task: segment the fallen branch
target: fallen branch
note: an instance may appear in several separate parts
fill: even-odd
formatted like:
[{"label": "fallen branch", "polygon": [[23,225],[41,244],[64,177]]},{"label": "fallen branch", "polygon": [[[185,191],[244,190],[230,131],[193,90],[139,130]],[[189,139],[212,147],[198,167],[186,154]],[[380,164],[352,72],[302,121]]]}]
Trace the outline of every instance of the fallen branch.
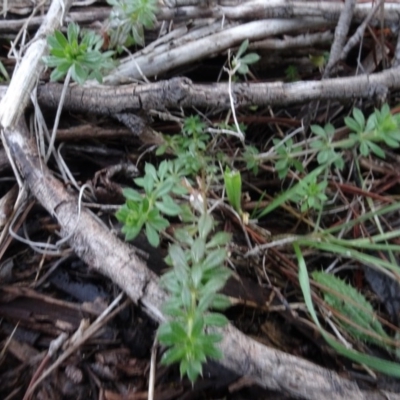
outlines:
[{"label": "fallen branch", "polygon": [[[114,87],[81,87],[77,86],[68,88],[64,105],[65,109],[72,111],[81,111],[112,116],[117,113],[156,109],[163,110],[168,108],[191,107],[209,107],[226,109],[230,107],[229,99],[228,84],[224,83],[205,85],[193,84],[188,78],[173,78],[167,81],[160,81],[148,84],[136,84]],[[328,79],[321,81],[304,81],[292,83],[275,82],[271,83],[232,83],[232,92],[236,107],[275,105],[286,105],[298,103],[304,103],[314,100],[353,100],[359,98],[375,98],[381,100],[386,96],[389,90],[395,90],[400,88],[400,68],[393,68],[375,74],[350,77]],[[61,84],[51,83],[38,87],[38,101],[44,106],[55,108],[59,101],[62,88]]]}]

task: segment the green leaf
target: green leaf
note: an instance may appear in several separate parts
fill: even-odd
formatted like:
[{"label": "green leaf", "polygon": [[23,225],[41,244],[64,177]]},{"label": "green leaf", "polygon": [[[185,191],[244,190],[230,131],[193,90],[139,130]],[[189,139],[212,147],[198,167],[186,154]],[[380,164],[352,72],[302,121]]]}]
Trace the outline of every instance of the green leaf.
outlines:
[{"label": "green leaf", "polygon": [[238,67],[237,72],[243,75],[246,75],[249,71],[249,66],[248,68],[247,64],[240,64],[239,69]]},{"label": "green leaf", "polygon": [[326,164],[331,158],[331,151],[328,149],[324,150],[323,150],[318,153],[317,160],[319,164]]},{"label": "green leaf", "polygon": [[386,145],[393,148],[397,148],[399,147],[399,143],[394,139],[391,137],[387,135],[385,135],[383,139]]},{"label": "green leaf", "polygon": [[184,286],[182,289],[181,297],[182,299],[182,304],[185,309],[188,310],[191,308],[192,304],[192,298],[190,289],[188,287]]},{"label": "green leaf", "polygon": [[160,242],[159,234],[158,233],[150,223],[146,223],[145,225],[146,235],[149,242],[153,247],[158,247]]},{"label": "green leaf", "polygon": [[312,132],[318,136],[324,137],[324,138],[326,137],[326,133],[324,129],[320,126],[318,125],[311,125],[310,127]]},{"label": "green leaf", "polygon": [[140,225],[136,226],[125,226],[122,228],[122,232],[125,233],[125,240],[128,241],[132,240],[137,237],[141,230],[142,226]]},{"label": "green leaf", "polygon": [[192,245],[194,241],[193,237],[190,234],[187,229],[183,228],[181,229],[176,229],[174,233],[174,237],[180,242],[187,245],[192,246]]},{"label": "green leaf", "polygon": [[219,313],[206,313],[204,317],[204,322],[206,326],[213,326],[222,327],[226,326],[229,322],[227,318],[223,315]]},{"label": "green leaf", "polygon": [[173,244],[169,246],[169,250],[168,252],[174,267],[177,271],[177,274],[181,274],[186,277],[189,270],[189,267],[187,263],[185,255],[181,247],[175,244]]},{"label": "green leaf", "polygon": [[219,276],[213,276],[200,290],[200,294],[203,296],[213,295],[224,287],[226,282],[229,275],[228,272],[227,274]]},{"label": "green leaf", "polygon": [[213,344],[208,343],[204,343],[202,348],[204,352],[207,357],[212,358],[218,360],[218,359],[222,359],[223,355],[221,351]]},{"label": "green leaf", "polygon": [[214,268],[223,265],[227,256],[227,253],[225,248],[219,248],[209,252],[206,258],[203,263],[203,269],[206,271]]},{"label": "green leaf", "polygon": [[191,334],[193,338],[198,337],[202,334],[205,324],[204,323],[204,319],[201,313],[197,311],[196,311],[192,326],[192,330]]},{"label": "green leaf", "polygon": [[260,60],[260,56],[258,54],[254,53],[250,53],[246,55],[245,56],[240,58],[240,62],[247,65],[255,63],[259,61]]},{"label": "green leaf", "polygon": [[74,63],[71,68],[71,78],[80,85],[83,85],[85,82],[88,76],[87,72],[82,68],[80,64],[76,63]]},{"label": "green leaf", "polygon": [[353,116],[355,120],[361,129],[363,129],[365,126],[365,118],[361,110],[357,108],[354,108],[353,111]]},{"label": "green leaf", "polygon": [[383,149],[374,143],[372,142],[368,142],[368,146],[375,155],[383,159],[385,159],[385,153]]},{"label": "green leaf", "polygon": [[146,163],[144,167],[144,171],[146,174],[147,175],[151,176],[151,177],[155,182],[157,179],[157,172],[153,164],[147,163]]},{"label": "green leaf", "polygon": [[229,202],[236,212],[241,213],[241,206],[242,184],[241,175],[239,171],[233,170],[232,172],[227,166],[224,173],[224,179],[225,187],[227,195]]},{"label": "green leaf", "polygon": [[294,196],[298,191],[302,184],[307,184],[313,180],[319,175],[323,172],[326,166],[322,165],[304,177],[303,180],[284,192],[272,201],[258,216],[259,219],[264,216],[278,207],[282,204],[289,200],[292,200]]},{"label": "green leaf", "polygon": [[172,300],[170,300],[164,305],[162,309],[165,314],[175,318],[179,318],[181,319],[186,318],[186,312],[182,310],[182,306],[183,306],[182,302],[180,298],[174,298],[172,302]]},{"label": "green leaf", "polygon": [[186,352],[185,348],[176,346],[169,349],[164,353],[161,359],[161,363],[164,365],[170,365],[181,360],[185,358]]},{"label": "green leaf", "polygon": [[[60,48],[64,49],[68,46],[68,42],[67,38],[63,35],[63,33],[58,30],[55,30],[54,33],[54,38],[58,45],[56,45],[56,48]],[[49,41],[48,40],[49,45],[51,43],[55,43],[52,40],[49,44]]]},{"label": "green leaf", "polygon": [[231,234],[230,234],[226,232],[222,231],[217,233],[206,243],[206,247],[207,249],[211,249],[218,246],[224,246],[230,242],[231,238]]},{"label": "green leaf", "polygon": [[164,274],[160,279],[160,284],[165,288],[171,293],[177,295],[181,293],[181,282],[177,278],[174,270],[173,270]]},{"label": "green leaf", "polygon": [[275,169],[279,171],[285,171],[285,175],[284,173],[285,176],[288,170],[289,163],[289,159],[287,158],[286,158],[278,160],[275,164]]},{"label": "green leaf", "polygon": [[190,252],[192,259],[194,263],[199,263],[202,258],[204,257],[205,251],[205,240],[200,237],[195,239]]},{"label": "green leaf", "polygon": [[[64,50],[63,41],[61,38],[62,43],[61,44],[59,40],[57,40],[57,34],[56,36],[54,32],[54,35],[51,35],[47,37],[47,42],[52,51],[55,50],[60,50],[63,52],[62,54],[64,55]],[[64,38],[65,40],[65,37]]]},{"label": "green leaf", "polygon": [[363,141],[362,143],[361,141],[360,147],[360,151],[361,155],[363,155],[365,157],[369,155],[369,148],[367,142]]},{"label": "green leaf", "polygon": [[236,55],[236,58],[239,59],[246,51],[249,45],[249,41],[250,40],[246,39],[241,44]]},{"label": "green leaf", "polygon": [[191,269],[191,275],[193,283],[194,288],[198,288],[201,281],[203,277],[203,269],[201,264],[194,264]]},{"label": "green leaf", "polygon": [[133,201],[138,202],[142,201],[143,198],[141,194],[135,190],[134,190],[130,188],[124,188],[122,192],[125,198]]},{"label": "green leaf", "polygon": [[191,381],[191,382],[195,382],[200,374],[201,376],[202,374],[202,363],[196,360],[192,360],[188,365],[187,370],[186,372],[188,377]]},{"label": "green leaf", "polygon": [[158,209],[153,209],[148,213],[147,218],[148,222],[152,225],[153,228],[160,232],[160,231],[164,230],[170,225],[168,221],[164,218],[160,216]]},{"label": "green leaf", "polygon": [[171,327],[171,323],[163,323],[165,324],[161,324],[157,332],[157,335],[160,342],[165,345],[172,345],[181,343],[182,341],[186,336],[186,332],[181,330],[177,329]]},{"label": "green leaf", "polygon": [[165,195],[162,202],[155,202],[155,206],[163,213],[169,216],[175,216],[180,215],[181,211],[181,207],[177,204],[174,201],[170,196]]},{"label": "green leaf", "polygon": [[201,341],[203,345],[206,344],[214,344],[219,342],[223,339],[221,334],[215,333],[210,333],[206,335],[204,335],[202,336]]},{"label": "green leaf", "polygon": [[214,297],[211,304],[211,308],[217,310],[224,310],[230,307],[231,306],[231,302],[227,296],[222,294],[217,293]]},{"label": "green leaf", "polygon": [[67,72],[64,72],[58,68],[54,70],[53,70],[50,76],[50,80],[54,82],[55,82],[65,77],[66,73]]},{"label": "green leaf", "polygon": [[70,23],[68,26],[67,31],[68,42],[66,39],[66,44],[70,43],[70,44],[78,40],[78,37],[80,29],[78,25],[74,23]]},{"label": "green leaf", "polygon": [[164,145],[160,145],[157,149],[155,154],[157,155],[155,156],[159,156],[164,155],[168,147],[167,145],[163,144]]},{"label": "green leaf", "polygon": [[356,133],[360,133],[363,131],[363,127],[359,126],[358,122],[354,119],[350,117],[345,117],[344,120],[346,125],[351,131]]},{"label": "green leaf", "polygon": [[206,239],[212,229],[214,224],[213,219],[208,213],[205,213],[200,216],[198,223],[198,227],[199,237],[203,239]]},{"label": "green leaf", "polygon": [[142,177],[134,179],[134,181],[138,186],[143,187],[147,195],[151,195],[154,187],[154,181],[152,177],[149,175],[147,174],[143,177]]}]

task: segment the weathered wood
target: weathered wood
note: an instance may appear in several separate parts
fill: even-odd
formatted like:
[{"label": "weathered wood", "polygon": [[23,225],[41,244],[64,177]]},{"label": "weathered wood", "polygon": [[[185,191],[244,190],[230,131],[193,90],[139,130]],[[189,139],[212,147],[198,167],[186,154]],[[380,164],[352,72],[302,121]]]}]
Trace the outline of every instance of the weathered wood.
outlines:
[{"label": "weathered wood", "polygon": [[[147,84],[135,84],[112,87],[108,86],[94,87],[72,87],[67,90],[64,107],[72,111],[86,111],[91,113],[107,115],[124,112],[136,112],[153,109],[160,110],[183,107],[211,107],[223,109],[230,109],[228,83],[208,84],[193,84],[188,78],[171,78],[173,79]],[[232,93],[236,107],[275,105],[285,105],[308,102],[314,100],[353,100],[359,98],[375,98],[380,101],[384,100],[389,90],[400,89],[400,68],[393,68],[379,73],[349,77],[328,79],[321,81],[303,81],[292,83],[277,82],[269,83],[232,83]],[[44,106],[56,108],[59,100],[62,88],[61,84],[51,83],[38,87],[38,101]]]}]

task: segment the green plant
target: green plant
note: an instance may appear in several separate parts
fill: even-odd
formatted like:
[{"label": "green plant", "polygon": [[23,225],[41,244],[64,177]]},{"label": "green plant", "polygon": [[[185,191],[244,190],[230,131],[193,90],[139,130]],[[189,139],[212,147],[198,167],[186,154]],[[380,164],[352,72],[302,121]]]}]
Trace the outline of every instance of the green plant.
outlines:
[{"label": "green plant", "polygon": [[236,212],[240,215],[242,214],[241,204],[242,188],[242,183],[240,171],[235,170],[231,170],[227,166],[224,173],[224,180],[227,197],[229,202]]},{"label": "green plant", "polygon": [[126,198],[126,203],[119,210],[116,214],[117,219],[124,224],[122,231],[125,235],[125,240],[133,240],[145,226],[146,235],[151,245],[155,246],[159,246],[159,233],[164,230],[169,226],[169,222],[161,215],[176,216],[181,213],[181,207],[175,202],[171,196],[172,193],[181,194],[186,191],[179,183],[178,176],[171,174],[174,168],[174,164],[170,161],[164,161],[160,164],[158,172],[153,165],[146,163],[144,177],[136,178],[134,181],[136,185],[144,189],[144,195],[135,190],[130,188],[123,189],[123,193]]},{"label": "green plant", "polygon": [[260,162],[258,158],[259,153],[258,149],[254,146],[245,146],[245,149],[242,155],[244,160],[246,164],[247,169],[252,171],[252,172],[255,176],[258,174],[259,170],[259,164]]},{"label": "green plant", "polygon": [[317,159],[320,165],[325,165],[323,164],[329,165],[333,163],[339,170],[343,169],[344,165],[344,160],[342,154],[335,151],[332,144],[335,130],[334,126],[329,123],[323,127],[316,125],[311,125],[311,131],[319,138],[311,142],[311,148],[316,149],[318,152]]},{"label": "green plant", "polygon": [[242,75],[246,75],[249,71],[249,65],[257,62],[261,58],[255,53],[250,53],[244,56],[245,51],[246,52],[249,45],[249,41],[247,38],[240,46],[236,55],[231,58],[231,54],[229,50],[228,62],[229,68],[224,67],[224,71],[228,72],[228,89],[230,101],[231,111],[236,129],[237,135],[244,144],[244,134],[241,129],[237,119],[236,114],[234,100],[232,94],[232,80],[237,78],[236,72],[237,73]]},{"label": "green plant", "polygon": [[[400,371],[399,364],[376,357],[371,356],[367,354],[363,354],[347,347],[337,341],[322,327],[318,319],[312,300],[309,277],[305,260],[302,252],[301,251],[299,243],[295,242],[293,244],[296,257],[297,257],[299,268],[299,274],[298,272],[300,286],[301,288],[306,306],[310,314],[312,319],[318,328],[321,334],[328,344],[340,354],[354,361],[365,365],[373,369],[384,373],[391,376],[400,377]],[[315,240],[310,242],[310,244],[317,242]]]},{"label": "green plant", "polygon": [[144,47],[144,28],[150,29],[153,28],[157,20],[155,14],[158,8],[158,4],[157,0],[107,0],[108,4],[113,6],[109,19],[110,35],[110,44],[111,48],[137,44]]},{"label": "green plant", "polygon": [[329,52],[323,52],[322,54],[310,55],[309,54],[309,58],[312,64],[320,70],[318,71],[322,72],[324,69],[329,59]]},{"label": "green plant", "polygon": [[248,213],[243,212],[241,205],[242,195],[242,182],[241,175],[240,171],[235,170],[231,170],[227,166],[224,173],[224,182],[227,196],[229,202],[234,209],[238,214],[242,221],[247,225],[249,217]]},{"label": "green plant", "polygon": [[397,148],[400,146],[400,118],[399,114],[395,115],[391,114],[388,104],[382,106],[381,110],[376,109],[368,118],[367,122],[362,112],[356,108],[353,109],[353,117],[346,117],[345,120],[346,125],[354,132],[350,134],[349,138],[358,144],[361,155],[368,156],[371,152],[378,156],[378,157],[385,158],[385,151],[375,143],[385,143],[388,147]]},{"label": "green plant", "polygon": [[310,209],[321,210],[323,206],[327,199],[325,192],[327,185],[327,181],[325,180],[318,182],[316,177],[310,181],[300,180],[297,191],[294,194],[292,201],[301,203],[301,211],[304,212]]},{"label": "green plant", "polygon": [[388,350],[388,346],[385,342],[389,337],[384,330],[380,322],[378,321],[371,305],[364,296],[353,287],[333,275],[318,271],[314,271],[311,275],[315,281],[323,285],[322,290],[324,293],[324,301],[333,308],[337,310],[347,319],[353,323],[351,324],[343,320],[338,319],[339,324],[343,326],[345,330],[358,339],[364,341],[375,344]]},{"label": "green plant", "polygon": [[56,30],[53,35],[49,35],[47,39],[50,50],[50,55],[43,58],[48,67],[55,68],[52,72],[50,78],[53,81],[57,81],[63,78],[70,72],[71,78],[78,83],[82,85],[86,80],[94,78],[101,82],[102,78],[104,72],[114,67],[114,63],[111,58],[114,53],[110,50],[103,53],[100,51],[103,44],[103,39],[92,31],[87,31],[81,32],[79,26],[73,23],[69,23],[66,38],[62,32]]},{"label": "green plant", "polygon": [[169,254],[167,261],[173,268],[161,277],[161,283],[169,292],[170,296],[164,307],[165,314],[170,316],[171,320],[162,324],[158,330],[158,338],[160,343],[168,347],[162,358],[162,363],[167,364],[179,362],[181,376],[186,374],[193,383],[202,372],[202,364],[209,358],[221,358],[221,353],[216,346],[221,339],[220,335],[207,331],[211,327],[222,327],[228,322],[225,316],[209,310],[223,310],[230,304],[228,299],[223,295],[217,293],[225,284],[230,274],[229,270],[222,266],[227,256],[226,245],[230,239],[230,235],[224,232],[220,232],[210,237],[214,222],[210,214],[204,213],[199,217],[196,225],[177,230],[174,235],[181,245],[174,244],[169,247]]},{"label": "green plant", "polygon": [[181,134],[169,136],[164,135],[164,144],[163,144],[157,148],[156,155],[161,156],[167,151],[171,152],[179,159],[183,169],[182,173],[186,176],[190,176],[196,174],[203,168],[207,170],[209,176],[215,168],[210,156],[205,154],[210,138],[210,134],[204,133],[206,127],[205,123],[201,121],[200,117],[197,115],[188,117],[184,121],[184,122]]},{"label": "green plant", "polygon": [[233,75],[237,72],[242,75],[246,75],[249,71],[249,65],[256,63],[260,60],[260,56],[255,53],[249,53],[245,55],[243,54],[247,51],[249,44],[249,40],[247,39],[243,41],[236,54],[233,58],[231,64],[233,69],[231,74]]},{"label": "green plant", "polygon": [[298,152],[302,148],[298,145],[294,145],[292,137],[288,139],[284,141],[277,139],[273,139],[273,143],[278,157],[275,165],[275,169],[277,170],[279,178],[283,179],[286,177],[290,168],[293,167],[299,172],[305,172],[302,163],[295,157],[291,154]]}]

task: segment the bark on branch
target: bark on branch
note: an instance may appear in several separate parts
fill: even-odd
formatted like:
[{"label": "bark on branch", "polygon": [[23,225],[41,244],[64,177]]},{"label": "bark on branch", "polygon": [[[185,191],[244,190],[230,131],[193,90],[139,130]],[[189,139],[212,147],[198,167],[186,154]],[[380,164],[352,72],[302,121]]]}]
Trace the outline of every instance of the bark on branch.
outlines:
[{"label": "bark on branch", "polygon": [[[65,109],[73,111],[86,111],[97,114],[112,115],[123,112],[136,112],[153,109],[160,110],[169,108],[190,107],[209,107],[226,109],[230,108],[228,87],[227,83],[207,85],[193,84],[188,78],[174,78],[170,80],[147,84],[134,84],[115,87],[103,86],[98,88],[94,87],[89,88],[76,86],[68,89],[64,105]],[[373,98],[384,99],[388,91],[400,88],[400,67],[369,75],[362,75],[355,77],[336,78],[319,81],[304,81],[292,83],[275,82],[271,83],[232,83],[232,92],[236,107],[244,107],[254,105],[286,105],[296,103],[304,103],[314,100],[353,100],[359,98]],[[61,84],[51,83],[38,87],[38,101],[44,106],[55,108],[59,101],[62,88]]]}]

